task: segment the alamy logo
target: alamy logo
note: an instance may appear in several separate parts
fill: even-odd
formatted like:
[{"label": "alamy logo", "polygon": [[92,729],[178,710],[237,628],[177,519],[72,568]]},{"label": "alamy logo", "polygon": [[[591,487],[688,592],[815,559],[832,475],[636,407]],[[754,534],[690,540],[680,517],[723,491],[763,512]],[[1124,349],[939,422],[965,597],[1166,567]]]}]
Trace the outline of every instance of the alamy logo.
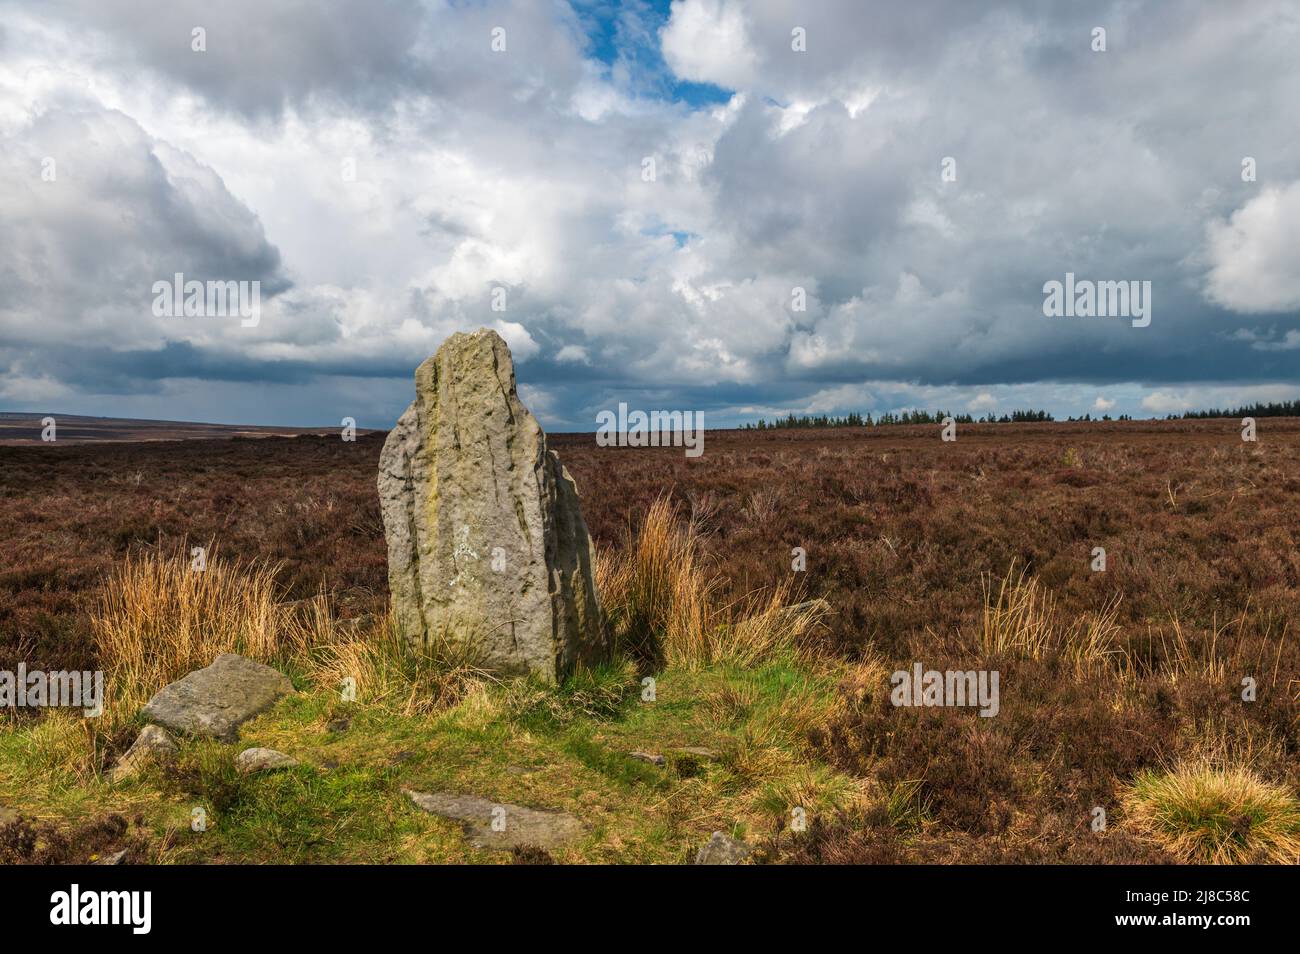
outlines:
[{"label": "alamy logo", "polygon": [[619,402],[618,411],[602,410],[596,416],[597,427],[596,440],[598,446],[657,447],[666,446],[685,447],[685,456],[689,458],[699,457],[703,453],[704,428],[702,411],[629,411],[626,402]]},{"label": "alamy logo", "polygon": [[148,934],[151,929],[151,891],[81,891],[78,884],[73,883],[69,891],[56,891],[51,896],[50,922],[54,925],[131,925],[135,935]]},{"label": "alamy logo", "polygon": [[97,716],[102,713],[103,695],[103,671],[59,671],[27,670],[25,663],[19,663],[17,671],[0,670],[0,708],[53,707],[80,707],[89,715]]},{"label": "alamy logo", "polygon": [[1050,280],[1043,285],[1044,300],[1043,312],[1046,317],[1072,317],[1131,318],[1132,327],[1147,327],[1151,322],[1152,300],[1152,281],[1129,280],[1096,282],[1089,280],[1076,280],[1074,272],[1066,272],[1065,281]]},{"label": "alamy logo", "polygon": [[160,280],[153,284],[153,314],[157,317],[214,317],[241,316],[241,327],[256,327],[260,322],[260,305],[261,299],[260,280],[244,281],[209,281],[185,280],[183,273],[175,273],[172,281]]},{"label": "alamy logo", "polygon": [[981,717],[995,717],[1000,709],[999,696],[1000,671],[949,671],[924,670],[922,664],[917,661],[911,671],[903,670],[895,671],[891,677],[891,703],[897,707],[979,707]]}]

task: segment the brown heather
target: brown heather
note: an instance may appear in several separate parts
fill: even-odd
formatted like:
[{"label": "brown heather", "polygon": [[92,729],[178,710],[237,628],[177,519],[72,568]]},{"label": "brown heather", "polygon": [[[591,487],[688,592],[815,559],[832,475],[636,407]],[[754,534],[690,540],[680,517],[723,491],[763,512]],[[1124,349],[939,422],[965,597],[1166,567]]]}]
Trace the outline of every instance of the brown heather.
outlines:
[{"label": "brown heather", "polygon": [[[814,754],[861,785],[827,797],[807,839],[775,831],[762,852],[766,860],[840,862],[1127,862],[1296,860],[1295,795],[1300,786],[1300,420],[1265,419],[1256,444],[1242,444],[1235,420],[965,426],[949,445],[930,427],[709,433],[703,458],[686,460],[680,449],[600,449],[589,435],[551,435],[575,481],[601,555],[601,588],[625,647],[647,666],[745,665],[795,651],[802,664],[839,660],[846,674],[834,712],[789,710],[748,726],[751,742],[729,756],[737,770],[761,776],[781,751],[767,736],[797,731]],[[0,449],[0,667],[87,668],[107,661],[127,673],[131,699],[221,645],[290,660],[295,679],[326,684],[343,672],[360,672],[362,696],[408,712],[463,696],[473,679],[472,660],[403,661],[381,646],[386,630],[385,550],[373,483],[382,434],[347,443],[324,437]],[[998,669],[1002,710],[989,720],[970,710],[895,709],[888,702],[888,673],[918,662],[931,669]],[[211,541],[219,562],[245,580],[221,606],[243,606],[232,626],[206,627],[202,610],[222,583],[173,579],[185,541]],[[777,603],[822,597],[833,611],[798,628],[745,624],[774,596]],[[719,723],[740,718],[755,702],[727,689],[708,702]],[[131,607],[169,607],[169,621],[133,619],[120,600],[132,585]],[[1110,826],[1102,835],[1089,830],[1093,806],[1105,806]],[[808,572],[791,573],[791,547],[807,549]],[[1090,572],[1091,549],[1107,548],[1107,572]],[[52,719],[49,733],[74,738],[76,728]],[[1245,676],[1257,682],[1257,701],[1240,698]],[[271,606],[301,600],[287,621]],[[155,639],[176,655],[154,658]]]}]

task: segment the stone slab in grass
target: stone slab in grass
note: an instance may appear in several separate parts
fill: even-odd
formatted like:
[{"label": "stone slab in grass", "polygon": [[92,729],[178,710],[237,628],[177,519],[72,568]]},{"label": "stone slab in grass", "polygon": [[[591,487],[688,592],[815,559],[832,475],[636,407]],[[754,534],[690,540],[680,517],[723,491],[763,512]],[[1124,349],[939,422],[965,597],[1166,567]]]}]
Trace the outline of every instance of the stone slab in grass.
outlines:
[{"label": "stone slab in grass", "polygon": [[293,767],[299,764],[295,759],[282,752],[273,749],[262,747],[254,747],[242,751],[236,758],[236,767],[243,774],[251,774]]},{"label": "stone slab in grass", "polygon": [[406,789],[406,794],[416,806],[425,811],[460,823],[470,844],[475,847],[496,850],[510,850],[517,847],[534,846],[548,849],[562,846],[580,836],[583,828],[577,818],[561,811],[537,809],[497,802],[475,796],[446,793],[423,793]]},{"label": "stone slab in grass", "polygon": [[161,690],[146,704],[141,714],[145,720],[185,734],[234,741],[240,725],[267,710],[279,699],[293,691],[289,678],[273,668],[235,654],[222,654],[209,666],[192,672]]},{"label": "stone slab in grass", "polygon": [[743,862],[751,852],[751,848],[742,841],[734,838],[721,831],[714,831],[710,841],[700,848],[695,859],[695,865],[737,865]]},{"label": "stone slab in grass", "polygon": [[146,725],[135,741],[114,767],[107,774],[108,781],[115,782],[133,776],[150,763],[168,763],[174,760],[178,751],[177,746],[164,729],[156,725]]}]

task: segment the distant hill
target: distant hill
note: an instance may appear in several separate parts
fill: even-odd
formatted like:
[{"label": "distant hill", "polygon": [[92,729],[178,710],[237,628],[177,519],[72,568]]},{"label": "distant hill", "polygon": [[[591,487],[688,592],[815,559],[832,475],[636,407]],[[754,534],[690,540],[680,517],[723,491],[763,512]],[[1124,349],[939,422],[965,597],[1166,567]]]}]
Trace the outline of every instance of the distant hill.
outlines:
[{"label": "distant hill", "polygon": [[[235,425],[86,416],[36,412],[0,412],[0,445],[42,444],[43,417],[54,417],[56,424],[57,445],[93,443],[251,438],[308,434],[338,435],[341,429],[337,427],[292,427]],[[369,433],[366,429],[358,428],[357,434]]]}]

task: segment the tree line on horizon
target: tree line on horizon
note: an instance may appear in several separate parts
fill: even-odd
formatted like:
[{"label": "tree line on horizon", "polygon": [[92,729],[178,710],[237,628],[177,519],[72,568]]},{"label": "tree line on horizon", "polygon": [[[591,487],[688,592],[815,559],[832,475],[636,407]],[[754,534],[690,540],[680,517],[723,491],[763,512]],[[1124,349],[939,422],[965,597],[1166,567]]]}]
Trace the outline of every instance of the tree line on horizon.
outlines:
[{"label": "tree line on horizon", "polygon": [[789,414],[784,418],[779,418],[769,421],[762,419],[755,423],[746,423],[741,429],[763,430],[768,429],[822,427],[867,427],[887,425],[919,425],[940,424],[950,416],[957,424],[988,423],[1009,423],[1054,421],[1052,415],[1046,411],[1028,410],[1019,410],[1000,416],[989,414],[977,419],[972,414],[953,414],[947,411],[936,411],[913,410],[900,412],[886,412],[877,416],[852,412],[842,416],[822,415],[799,415]]},{"label": "tree line on horizon", "polygon": [[[970,414],[955,414],[945,411],[914,410],[898,412],[886,412],[877,416],[853,412],[842,415],[796,415],[792,413],[783,418],[763,419],[742,425],[741,430],[761,430],[791,428],[869,427],[895,425],[939,425],[949,416],[958,424],[1054,422],[1054,416],[1046,411],[1027,409],[997,415],[990,413],[977,418]],[[1300,400],[1274,402],[1257,402],[1234,409],[1217,408],[1187,411],[1181,414],[1167,414],[1165,420],[1259,417],[1300,417]],[[1094,416],[1086,413],[1079,417],[1067,417],[1067,422],[1132,421],[1133,417],[1127,414]]]}]

